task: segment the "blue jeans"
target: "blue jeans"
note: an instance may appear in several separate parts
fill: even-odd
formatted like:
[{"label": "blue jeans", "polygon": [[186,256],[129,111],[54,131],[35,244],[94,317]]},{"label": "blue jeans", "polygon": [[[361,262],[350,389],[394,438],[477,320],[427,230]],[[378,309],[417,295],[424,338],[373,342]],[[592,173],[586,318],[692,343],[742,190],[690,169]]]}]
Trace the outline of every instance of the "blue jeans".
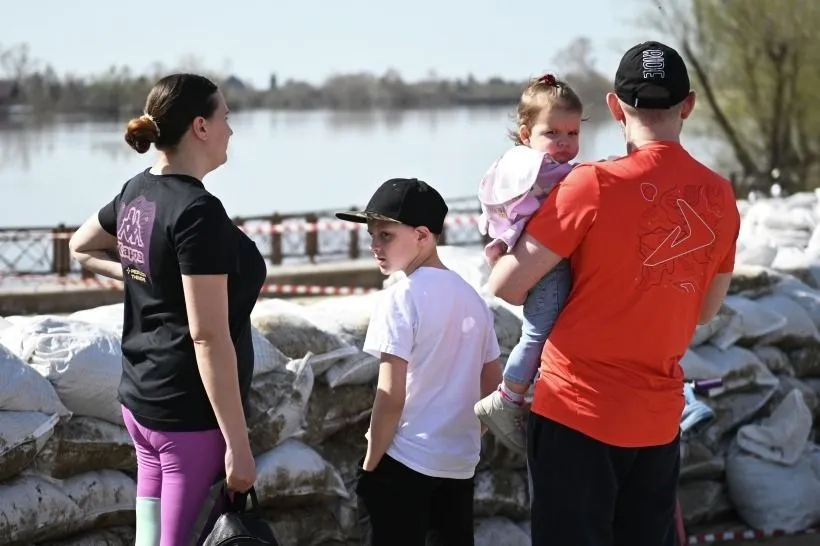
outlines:
[{"label": "blue jeans", "polygon": [[531,289],[523,306],[523,321],[521,338],[508,357],[504,371],[504,379],[513,383],[528,384],[533,381],[539,366],[544,345],[568,297],[572,283],[571,270],[568,260],[563,260]]}]

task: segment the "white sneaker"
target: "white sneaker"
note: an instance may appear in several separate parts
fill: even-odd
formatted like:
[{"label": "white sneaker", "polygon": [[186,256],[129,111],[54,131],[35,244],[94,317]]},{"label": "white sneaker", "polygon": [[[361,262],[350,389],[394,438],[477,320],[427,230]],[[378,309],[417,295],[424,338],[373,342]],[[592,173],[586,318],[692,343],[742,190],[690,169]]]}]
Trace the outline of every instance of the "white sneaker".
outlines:
[{"label": "white sneaker", "polygon": [[524,422],[524,411],[522,407],[504,399],[502,393],[497,390],[476,403],[474,407],[475,414],[500,441],[510,450],[526,456],[526,442]]}]

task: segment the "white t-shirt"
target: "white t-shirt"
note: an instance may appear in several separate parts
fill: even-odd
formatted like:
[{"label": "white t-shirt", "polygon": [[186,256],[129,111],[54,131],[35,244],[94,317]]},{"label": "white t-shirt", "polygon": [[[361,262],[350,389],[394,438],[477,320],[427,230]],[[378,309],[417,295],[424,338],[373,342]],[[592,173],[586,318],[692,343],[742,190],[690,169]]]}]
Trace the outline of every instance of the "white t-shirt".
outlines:
[{"label": "white t-shirt", "polygon": [[424,266],[385,290],[371,318],[364,346],[365,351],[378,357],[385,352],[408,361],[405,405],[393,442],[386,453],[409,468],[428,476],[459,479],[467,479],[473,476],[480,457],[480,423],[472,409],[481,396],[480,380],[482,367],[500,356],[492,312],[474,288],[453,271]]}]

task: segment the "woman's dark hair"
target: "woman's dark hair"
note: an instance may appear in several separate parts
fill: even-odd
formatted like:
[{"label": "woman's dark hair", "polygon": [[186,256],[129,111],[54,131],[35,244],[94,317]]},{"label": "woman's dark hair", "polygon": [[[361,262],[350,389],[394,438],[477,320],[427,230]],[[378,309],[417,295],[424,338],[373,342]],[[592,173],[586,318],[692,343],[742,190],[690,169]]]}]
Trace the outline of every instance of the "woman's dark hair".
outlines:
[{"label": "woman's dark hair", "polygon": [[172,74],[161,79],[153,86],[147,98],[143,115],[128,122],[124,140],[139,153],[147,152],[152,142],[158,150],[167,150],[177,145],[197,117],[211,118],[219,103],[215,95],[218,88],[213,82],[204,76],[192,74]]}]

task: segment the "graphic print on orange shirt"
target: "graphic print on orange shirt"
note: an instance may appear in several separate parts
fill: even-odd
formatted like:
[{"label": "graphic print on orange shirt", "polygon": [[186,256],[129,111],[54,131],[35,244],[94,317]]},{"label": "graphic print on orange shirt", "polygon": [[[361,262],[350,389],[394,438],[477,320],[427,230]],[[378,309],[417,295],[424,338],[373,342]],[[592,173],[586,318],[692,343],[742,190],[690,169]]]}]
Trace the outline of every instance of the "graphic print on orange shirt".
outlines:
[{"label": "graphic print on orange shirt", "polygon": [[724,213],[724,201],[721,189],[715,185],[687,185],[682,188],[672,187],[661,194],[656,185],[643,182],[640,186],[641,199],[652,204],[642,215],[639,222],[639,257],[643,265],[640,287],[643,291],[653,287],[670,285],[687,294],[704,294],[703,276],[709,265],[718,261],[713,255],[716,248],[717,235],[713,228]]}]

